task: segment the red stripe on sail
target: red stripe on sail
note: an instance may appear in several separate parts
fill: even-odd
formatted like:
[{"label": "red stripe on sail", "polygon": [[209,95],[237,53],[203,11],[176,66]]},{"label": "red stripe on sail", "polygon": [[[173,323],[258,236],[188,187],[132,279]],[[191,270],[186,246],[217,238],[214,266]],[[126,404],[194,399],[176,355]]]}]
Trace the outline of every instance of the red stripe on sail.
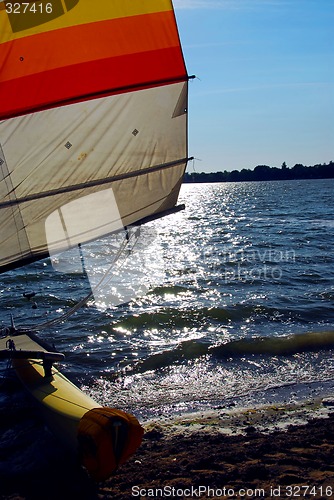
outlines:
[{"label": "red stripe on sail", "polygon": [[0,95],[5,96],[1,105],[0,119],[3,119],[31,112],[107,95],[126,92],[131,90],[157,86],[170,82],[185,81],[186,77],[183,58],[178,47],[138,54],[134,54],[103,60],[84,63],[78,65],[52,70],[39,74],[26,76],[16,80],[0,83]]}]

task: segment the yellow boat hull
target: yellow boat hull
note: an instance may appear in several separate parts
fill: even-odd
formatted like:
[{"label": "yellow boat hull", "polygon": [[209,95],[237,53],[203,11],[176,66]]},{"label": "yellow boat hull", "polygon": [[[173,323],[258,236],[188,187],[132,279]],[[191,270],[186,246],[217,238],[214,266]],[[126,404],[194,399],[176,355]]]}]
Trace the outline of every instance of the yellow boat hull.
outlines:
[{"label": "yellow boat hull", "polygon": [[33,332],[20,332],[0,338],[0,359],[11,359],[18,377],[27,390],[39,404],[43,416],[48,426],[62,444],[73,454],[77,456],[82,466],[86,468],[91,477],[97,481],[105,480],[136,451],[142,440],[143,430],[135,416],[121,410],[101,406],[83,392],[60,372],[53,363],[63,359],[63,355],[57,352],[50,346],[41,341]]},{"label": "yellow boat hull", "polygon": [[37,402],[41,404],[41,410],[48,426],[56,436],[66,447],[70,452],[78,454],[78,441],[77,437],[79,421],[90,409],[102,407],[97,403],[84,393],[53,366],[52,369],[52,377],[44,377],[44,370],[42,362],[28,359],[13,359],[13,365],[18,376],[23,385],[34,398]]}]

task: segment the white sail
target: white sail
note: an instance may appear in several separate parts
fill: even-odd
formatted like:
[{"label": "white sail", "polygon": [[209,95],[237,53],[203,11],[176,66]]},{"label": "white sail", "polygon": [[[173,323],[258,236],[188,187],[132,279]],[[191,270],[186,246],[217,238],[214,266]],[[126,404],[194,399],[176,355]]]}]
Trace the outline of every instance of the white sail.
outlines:
[{"label": "white sail", "polygon": [[[113,216],[101,223],[101,207],[105,207],[106,192],[111,189],[115,199],[122,225],[129,225],[153,214],[158,214],[175,206],[187,160],[187,77],[180,46],[171,2],[166,0],[102,1],[98,18],[91,21],[87,13],[90,0],[81,0],[70,10],[48,22],[46,12],[39,26],[25,25],[22,11],[20,29],[13,29],[13,15],[0,8],[0,61],[4,62],[0,72],[0,230],[0,271],[46,256],[50,242],[54,250],[85,242],[111,232]],[[92,220],[83,231],[80,227],[68,234],[70,221],[60,223],[68,205],[77,207],[77,220],[92,212]],[[62,45],[54,63],[48,62],[59,48],[53,46],[56,41],[68,40],[81,33],[79,53],[76,39],[67,61]],[[93,33],[102,37],[94,41],[94,52],[89,50]],[[123,32],[124,25],[138,28],[136,33]],[[59,76],[59,81],[46,89],[51,77]],[[28,57],[25,44],[35,51],[33,59]],[[77,75],[77,81],[60,79]],[[135,60],[137,64],[129,68],[128,63]],[[56,231],[52,238],[52,223]],[[106,47],[106,41],[115,43]],[[101,196],[91,196],[101,191]],[[76,66],[75,53],[79,58]]]}]

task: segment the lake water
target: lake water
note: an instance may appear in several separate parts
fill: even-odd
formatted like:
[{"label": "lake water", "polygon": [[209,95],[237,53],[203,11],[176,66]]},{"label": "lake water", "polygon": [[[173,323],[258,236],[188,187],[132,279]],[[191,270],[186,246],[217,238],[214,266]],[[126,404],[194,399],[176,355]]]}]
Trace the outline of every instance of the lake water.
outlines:
[{"label": "lake water", "polygon": [[[253,183],[187,184],[182,186],[180,200],[187,209],[144,226],[139,240],[145,251],[145,259],[127,258],[138,269],[121,273],[128,264],[119,264],[119,270],[96,299],[97,305],[92,300],[63,323],[41,330],[40,336],[56,345],[67,357],[60,367],[65,374],[102,404],[129,410],[142,419],[179,412],[241,404],[257,404],[281,398],[287,400],[332,391],[334,375],[334,180]],[[59,317],[87,294],[95,272],[94,261],[110,254],[106,239],[83,250],[88,260],[88,279],[84,274],[56,272],[48,260],[1,275],[1,323],[7,326],[13,313],[17,326],[36,325]],[[127,277],[134,289],[127,304],[107,296]],[[22,294],[27,291],[35,291],[36,308]]]}]

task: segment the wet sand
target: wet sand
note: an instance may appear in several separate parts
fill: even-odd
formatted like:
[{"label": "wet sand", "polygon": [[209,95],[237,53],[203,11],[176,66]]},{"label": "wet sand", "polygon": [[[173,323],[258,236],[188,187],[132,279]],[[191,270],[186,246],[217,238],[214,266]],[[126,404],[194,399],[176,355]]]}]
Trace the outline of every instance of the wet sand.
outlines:
[{"label": "wet sand", "polygon": [[298,404],[276,405],[246,409],[222,408],[213,412],[190,414],[168,419],[146,422],[143,444],[134,456],[116,472],[112,479],[95,486],[82,470],[65,457],[50,435],[44,434],[44,451],[49,459],[38,460],[35,455],[35,464],[26,472],[19,467],[5,476],[0,467],[1,491],[0,500],[67,500],[104,499],[159,498],[334,498],[334,401],[329,399],[306,401]]}]

